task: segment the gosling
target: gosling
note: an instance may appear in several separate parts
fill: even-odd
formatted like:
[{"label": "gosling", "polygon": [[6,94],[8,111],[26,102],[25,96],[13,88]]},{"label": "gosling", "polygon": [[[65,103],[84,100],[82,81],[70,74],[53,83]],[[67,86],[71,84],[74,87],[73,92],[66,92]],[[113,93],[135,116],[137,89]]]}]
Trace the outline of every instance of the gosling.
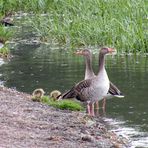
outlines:
[{"label": "gosling", "polygon": [[49,97],[54,99],[55,100],[59,99],[58,98],[59,95],[60,97],[61,93],[59,90],[53,90],[53,92],[52,90],[49,96]]},{"label": "gosling", "polygon": [[37,88],[39,89],[35,89],[32,94],[32,100],[35,101],[41,102],[41,100],[45,93],[43,89],[41,88]]}]

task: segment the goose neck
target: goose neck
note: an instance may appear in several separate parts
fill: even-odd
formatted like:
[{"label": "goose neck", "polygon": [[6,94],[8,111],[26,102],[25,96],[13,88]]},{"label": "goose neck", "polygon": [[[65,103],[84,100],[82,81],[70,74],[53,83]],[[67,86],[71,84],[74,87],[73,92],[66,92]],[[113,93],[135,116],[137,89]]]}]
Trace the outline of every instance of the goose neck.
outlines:
[{"label": "goose neck", "polygon": [[105,65],[104,67],[105,63],[105,58],[104,54],[101,54],[100,52],[99,57],[99,69],[98,74],[102,71],[106,70],[105,69]]}]

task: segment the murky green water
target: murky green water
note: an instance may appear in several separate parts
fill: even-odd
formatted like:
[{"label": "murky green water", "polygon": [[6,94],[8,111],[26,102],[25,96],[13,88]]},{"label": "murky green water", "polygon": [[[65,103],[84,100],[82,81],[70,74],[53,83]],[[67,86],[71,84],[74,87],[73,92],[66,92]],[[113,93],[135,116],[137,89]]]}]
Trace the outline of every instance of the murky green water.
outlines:
[{"label": "murky green water", "polygon": [[[65,51],[59,50],[54,50],[50,49],[45,46],[33,45],[24,45],[26,44],[17,46],[16,50],[13,51],[14,57],[10,62],[7,62],[0,67],[0,79],[4,84],[5,86],[15,88],[20,91],[31,93],[36,88],[42,88],[48,93],[53,90],[56,89],[63,91],[67,90],[73,86],[77,82],[84,78],[84,61],[82,57],[78,57],[74,55]],[[114,130],[131,138],[134,147],[138,146],[141,147],[148,147],[148,57],[140,56],[107,56],[106,61],[106,67],[110,80],[116,84],[125,95],[125,98],[114,98],[107,101],[106,120],[117,126]],[[98,57],[94,56],[93,63],[95,71],[97,71]]]}]

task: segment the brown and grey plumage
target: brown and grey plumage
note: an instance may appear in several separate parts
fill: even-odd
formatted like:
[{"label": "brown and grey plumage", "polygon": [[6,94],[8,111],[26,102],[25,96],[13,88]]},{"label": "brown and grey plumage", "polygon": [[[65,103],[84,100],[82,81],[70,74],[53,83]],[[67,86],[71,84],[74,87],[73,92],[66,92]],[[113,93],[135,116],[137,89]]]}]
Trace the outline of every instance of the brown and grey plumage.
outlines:
[{"label": "brown and grey plumage", "polygon": [[91,111],[90,109],[90,105],[93,105],[97,101],[102,100],[104,96],[106,96],[109,89],[109,81],[105,68],[104,63],[105,65],[105,55],[108,53],[114,52],[114,49],[110,48],[103,48],[100,50],[99,57],[99,71],[97,75],[92,77],[92,78],[84,80],[75,85],[73,88],[62,95],[61,94],[60,99],[71,98],[75,97],[77,99],[81,101],[87,102],[87,107],[89,116],[90,115],[94,115],[93,108]]},{"label": "brown and grey plumage", "polygon": [[[83,50],[77,50],[75,53],[76,55],[80,55],[84,56],[85,60],[85,67],[86,65],[85,72],[85,79],[87,79],[91,78],[95,76],[92,66],[92,55],[90,51],[91,50],[85,49]],[[124,97],[123,95],[117,87],[110,81],[110,87],[108,92],[106,96],[104,97],[103,102],[103,109],[105,112],[106,98],[112,98],[113,96],[121,98]],[[97,100],[96,104],[97,108],[99,108],[99,104]]]},{"label": "brown and grey plumage", "polygon": [[77,55],[83,55],[85,59],[85,74],[84,79],[88,79],[94,77],[95,76],[92,66],[92,55],[90,51],[91,50],[85,49],[83,50],[78,50],[74,53]]},{"label": "brown and grey plumage", "polygon": [[109,95],[114,96],[119,98],[123,98],[124,96],[122,92],[118,89],[116,85],[114,85],[110,80],[110,87],[108,92],[107,97],[111,96]]}]

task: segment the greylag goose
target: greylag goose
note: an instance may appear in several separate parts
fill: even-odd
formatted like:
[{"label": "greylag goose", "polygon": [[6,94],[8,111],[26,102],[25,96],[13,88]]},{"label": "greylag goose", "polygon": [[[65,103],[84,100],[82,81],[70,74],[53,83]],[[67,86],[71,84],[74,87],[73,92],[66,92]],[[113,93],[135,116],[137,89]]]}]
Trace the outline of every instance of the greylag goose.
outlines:
[{"label": "greylag goose", "polygon": [[[90,51],[91,50],[85,49],[83,50],[79,50],[74,53],[77,55],[83,55],[85,59],[85,64],[86,68],[85,69],[85,79],[88,79],[94,77],[95,75],[92,68],[92,55]],[[107,94],[104,98],[103,100],[103,104],[102,107],[104,112],[105,112],[106,100],[106,98],[112,98],[113,96],[121,98],[121,97],[125,97],[123,95],[117,87],[110,81],[110,85],[109,90]],[[99,110],[99,104],[97,100],[96,105],[96,106]]]},{"label": "greylag goose", "polygon": [[99,55],[99,70],[97,75],[85,80],[81,81],[78,83],[68,91],[59,97],[59,99],[71,98],[75,98],[74,97],[79,100],[85,102],[87,102],[87,106],[88,114],[92,116],[94,116],[94,108],[91,109],[90,106],[92,106],[93,107],[95,102],[98,101],[102,100],[107,94],[109,89],[109,85],[110,85],[107,73],[104,66],[105,62],[105,56],[106,54],[114,52],[115,50],[111,48],[106,48],[108,47],[101,49]]}]

